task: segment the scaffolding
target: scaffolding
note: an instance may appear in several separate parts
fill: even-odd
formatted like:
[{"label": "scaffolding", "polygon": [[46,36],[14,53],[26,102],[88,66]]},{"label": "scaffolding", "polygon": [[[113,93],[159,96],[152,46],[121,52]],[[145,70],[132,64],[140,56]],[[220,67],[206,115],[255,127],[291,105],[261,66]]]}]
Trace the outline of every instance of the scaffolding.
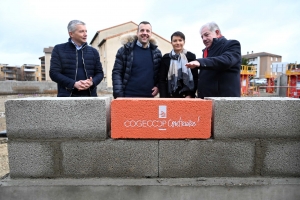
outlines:
[{"label": "scaffolding", "polygon": [[287,97],[299,98],[300,96],[300,65],[295,63],[296,64],[289,64],[287,69],[286,74],[288,77],[288,84],[289,88],[287,90]]},{"label": "scaffolding", "polygon": [[277,73],[275,72],[267,72],[265,73],[265,77],[267,80],[267,86],[269,87],[266,87],[266,93],[274,93],[275,91],[275,80],[277,77]]},{"label": "scaffolding", "polygon": [[255,94],[256,87],[253,85],[254,86],[250,86],[250,78],[255,76],[256,74],[256,68],[255,66],[241,65],[240,79],[241,83],[241,96],[253,96],[253,94]]}]

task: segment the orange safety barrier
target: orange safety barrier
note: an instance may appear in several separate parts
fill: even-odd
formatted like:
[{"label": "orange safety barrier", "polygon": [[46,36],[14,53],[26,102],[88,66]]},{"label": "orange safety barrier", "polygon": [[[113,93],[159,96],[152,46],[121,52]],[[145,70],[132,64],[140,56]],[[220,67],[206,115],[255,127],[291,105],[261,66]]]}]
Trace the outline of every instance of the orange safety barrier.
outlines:
[{"label": "orange safety barrier", "polygon": [[244,96],[248,95],[249,93],[249,77],[250,76],[241,74],[240,76],[241,88],[241,95]]},{"label": "orange safety barrier", "polygon": [[272,86],[275,86],[275,82],[274,77],[267,77],[267,86],[268,86],[270,87],[266,87],[266,93],[274,93],[274,87]]},{"label": "orange safety barrier", "polygon": [[250,77],[253,77],[256,73],[256,68],[253,66],[241,65],[240,78],[241,92],[241,96],[246,96],[251,95],[250,87],[249,80],[250,82]]},{"label": "orange safety barrier", "polygon": [[288,85],[292,87],[288,89],[287,94],[288,97],[299,98],[300,96],[300,86],[298,87],[297,87],[300,82],[300,80],[297,75],[290,75],[288,79]]},{"label": "orange safety barrier", "polygon": [[292,87],[287,90],[287,97],[299,98],[300,96],[300,66],[295,63],[296,64],[289,64],[288,69],[286,72],[286,73],[288,77],[288,86]]}]

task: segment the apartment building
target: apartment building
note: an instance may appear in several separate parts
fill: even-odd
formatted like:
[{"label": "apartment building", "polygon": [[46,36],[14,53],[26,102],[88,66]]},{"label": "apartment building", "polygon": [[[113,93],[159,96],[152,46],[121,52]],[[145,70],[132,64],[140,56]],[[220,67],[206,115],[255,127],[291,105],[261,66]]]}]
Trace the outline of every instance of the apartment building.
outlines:
[{"label": "apartment building", "polygon": [[18,66],[11,66],[7,64],[0,64],[0,81],[11,80],[19,80],[21,75],[20,67]]},{"label": "apartment building", "polygon": [[41,68],[41,66],[33,64],[25,64],[21,66],[22,78],[25,81],[42,81]]},{"label": "apartment building", "polygon": [[0,81],[8,81],[6,80],[15,81],[42,81],[41,71],[41,67],[39,65],[29,64],[25,64],[21,66],[11,66],[7,64],[0,64]]},{"label": "apartment building", "polygon": [[247,59],[249,60],[249,64],[251,64],[255,65],[257,69],[256,78],[265,78],[265,75],[268,73],[272,72],[272,63],[275,63],[282,62],[282,56],[265,52],[253,53],[253,50],[251,53],[247,52],[247,55],[242,55],[242,57]]},{"label": "apartment building", "polygon": [[[112,87],[112,71],[115,60],[115,57],[118,50],[122,45],[120,39],[123,36],[128,34],[132,35],[136,35],[137,30],[139,25],[131,21],[101,30],[97,31],[90,43],[90,45],[98,50],[104,73],[104,80],[108,87]],[[170,52],[172,48],[172,46],[170,42],[152,31],[152,36],[157,42],[158,47],[163,54]]]},{"label": "apartment building", "polygon": [[50,63],[52,51],[54,47],[47,47],[49,48],[44,48],[45,58],[45,80],[47,81],[51,81],[51,79],[49,75],[50,67]]},{"label": "apartment building", "polygon": [[44,51],[44,56],[39,57],[41,64],[41,80],[44,81],[51,81],[51,79],[49,75],[50,65],[50,63],[52,51],[54,47],[51,47],[51,46],[47,48],[44,48],[43,53]]},{"label": "apartment building", "polygon": [[43,57],[39,57],[39,58],[41,62],[41,66],[40,64],[41,68],[41,81],[45,81],[46,79],[45,64],[45,56],[41,56]]}]

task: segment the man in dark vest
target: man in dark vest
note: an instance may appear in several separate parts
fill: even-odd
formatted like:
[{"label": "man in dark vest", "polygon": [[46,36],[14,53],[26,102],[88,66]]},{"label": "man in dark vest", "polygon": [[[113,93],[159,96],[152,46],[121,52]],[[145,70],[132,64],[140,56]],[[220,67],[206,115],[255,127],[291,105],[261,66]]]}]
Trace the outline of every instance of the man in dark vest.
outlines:
[{"label": "man in dark vest", "polygon": [[121,38],[122,43],[123,47],[120,48],[117,53],[115,63],[112,72],[113,94],[114,98],[121,97],[155,97],[158,93],[158,71],[162,55],[160,51],[156,46],[156,42],[152,37],[152,28],[149,22],[144,21],[139,24],[138,29],[136,35],[126,35]]},{"label": "man in dark vest", "polygon": [[52,52],[50,68],[50,76],[53,81],[57,83],[58,97],[84,97],[97,96],[97,85],[102,81],[103,77],[103,72],[99,54],[96,49],[92,47],[87,45],[87,32],[86,27],[84,22],[77,20],[73,20],[68,23],[69,40],[67,43],[61,44],[55,46]]}]

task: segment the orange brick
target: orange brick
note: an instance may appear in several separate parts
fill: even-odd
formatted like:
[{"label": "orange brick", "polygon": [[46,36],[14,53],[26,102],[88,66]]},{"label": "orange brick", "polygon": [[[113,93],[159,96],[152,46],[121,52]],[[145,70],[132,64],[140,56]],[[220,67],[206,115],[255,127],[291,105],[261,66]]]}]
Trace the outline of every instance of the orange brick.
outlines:
[{"label": "orange brick", "polygon": [[127,138],[136,139],[206,139],[211,137],[212,100],[192,99],[149,98],[119,98],[111,101],[111,137],[115,139]]}]

